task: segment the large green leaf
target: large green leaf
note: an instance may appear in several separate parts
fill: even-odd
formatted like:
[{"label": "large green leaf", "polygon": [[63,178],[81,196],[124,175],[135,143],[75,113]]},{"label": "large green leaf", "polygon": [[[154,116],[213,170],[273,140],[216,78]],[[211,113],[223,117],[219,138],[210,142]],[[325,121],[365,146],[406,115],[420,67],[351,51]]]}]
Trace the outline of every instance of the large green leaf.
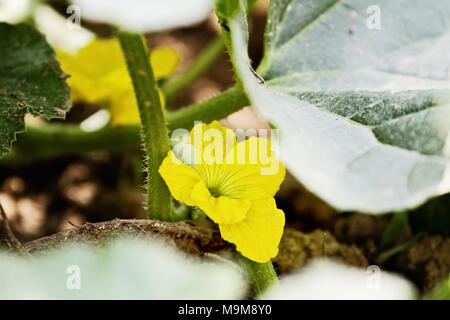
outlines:
[{"label": "large green leaf", "polygon": [[[449,88],[450,70],[450,57],[447,53],[450,49],[450,5],[449,1],[433,0],[383,0],[374,2],[370,0],[277,0],[271,2],[270,13],[266,36],[264,60],[259,69],[260,73],[281,87],[294,88],[301,91],[310,90],[392,90],[435,88]],[[379,8],[380,30],[367,28],[371,23],[373,5]]]},{"label": "large green leaf", "polygon": [[317,0],[278,0],[271,2],[265,44],[265,56],[258,71],[267,81],[261,85],[249,67],[246,23],[243,2],[238,12],[227,16],[231,32],[230,51],[233,64],[254,107],[262,116],[280,129],[280,154],[287,168],[309,189],[338,209],[379,213],[409,209],[417,206],[429,198],[450,191],[450,173],[449,169],[450,145],[449,133],[450,125],[450,59],[448,53],[450,49],[450,2],[413,0],[377,1],[381,14],[381,30],[371,30],[366,26],[366,9],[374,3],[369,0],[346,0],[339,1]]},{"label": "large green leaf", "polygon": [[23,24],[14,26],[0,22],[0,156],[1,157],[11,150],[11,144],[15,139],[16,133],[24,132],[24,115],[29,112],[35,116],[43,116],[48,119],[55,118],[63,118],[71,105],[69,88],[65,82],[66,75],[61,70],[55,58],[54,53],[43,37],[30,26]]}]

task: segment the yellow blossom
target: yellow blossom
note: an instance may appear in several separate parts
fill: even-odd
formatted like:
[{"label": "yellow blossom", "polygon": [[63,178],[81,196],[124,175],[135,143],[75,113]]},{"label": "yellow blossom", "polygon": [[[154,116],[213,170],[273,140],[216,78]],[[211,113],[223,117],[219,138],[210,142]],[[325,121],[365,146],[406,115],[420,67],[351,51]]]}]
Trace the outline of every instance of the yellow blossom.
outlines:
[{"label": "yellow blossom", "polygon": [[[174,198],[190,206],[197,206],[212,220],[218,224],[222,237],[226,240],[235,244],[238,251],[251,260],[262,263],[267,262],[278,254],[278,247],[283,231],[285,221],[283,212],[276,207],[274,196],[285,176],[285,169],[275,156],[270,150],[270,142],[266,139],[254,137],[238,142],[231,129],[226,129],[215,121],[209,125],[198,124],[192,129],[186,150],[193,155],[188,163],[181,161],[185,156],[176,155],[172,149],[161,164],[159,171]],[[276,170],[270,170],[275,162]]]},{"label": "yellow blossom", "polygon": [[[87,45],[79,50],[75,55],[62,51],[57,51],[57,56],[63,70],[71,76],[67,81],[72,90],[72,98],[74,102],[82,101],[90,103],[107,103],[110,109],[112,125],[125,125],[139,123],[139,114],[131,80],[128,73],[126,63],[118,41],[114,38],[104,39],[96,38]],[[179,60],[178,54],[171,48],[160,47],[151,51],[150,60],[156,80],[170,76],[178,66]],[[160,91],[161,98],[164,106],[164,97]]]}]

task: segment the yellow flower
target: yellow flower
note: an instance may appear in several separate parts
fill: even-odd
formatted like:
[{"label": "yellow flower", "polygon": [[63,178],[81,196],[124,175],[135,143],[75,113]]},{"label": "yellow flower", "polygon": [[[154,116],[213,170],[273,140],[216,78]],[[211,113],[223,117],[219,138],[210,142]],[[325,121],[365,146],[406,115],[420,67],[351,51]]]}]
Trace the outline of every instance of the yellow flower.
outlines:
[{"label": "yellow flower", "polygon": [[[62,51],[57,51],[57,56],[63,70],[72,76],[67,81],[72,90],[72,98],[74,102],[83,101],[90,103],[108,103],[110,108],[112,125],[125,125],[139,123],[139,114],[131,80],[128,73],[126,63],[118,41],[114,38],[106,39],[96,38],[85,47],[81,48],[75,55]],[[162,47],[152,50],[150,60],[156,79],[167,77],[173,73],[179,64],[179,56],[173,49]],[[164,98],[161,92],[160,94],[164,105]]]},{"label": "yellow flower", "polygon": [[[216,120],[211,125],[197,124],[192,130],[186,148],[182,148],[186,154],[175,154],[177,147],[171,150],[161,164],[159,171],[174,198],[190,206],[196,206],[205,212],[208,217],[218,224],[222,237],[226,240],[235,244],[238,251],[251,260],[262,263],[266,262],[277,255],[278,247],[283,231],[285,221],[283,212],[276,207],[274,196],[285,176],[285,169],[275,156],[270,150],[270,142],[262,138],[252,137],[238,143],[232,130],[222,127]],[[191,156],[189,161],[182,162],[179,158],[184,158]]]}]

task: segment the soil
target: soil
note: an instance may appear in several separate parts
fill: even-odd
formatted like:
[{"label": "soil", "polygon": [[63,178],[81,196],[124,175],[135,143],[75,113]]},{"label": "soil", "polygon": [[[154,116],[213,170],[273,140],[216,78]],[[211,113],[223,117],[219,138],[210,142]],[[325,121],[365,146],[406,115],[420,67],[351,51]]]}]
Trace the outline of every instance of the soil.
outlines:
[{"label": "soil", "polygon": [[97,223],[87,223],[81,226],[77,226],[58,233],[29,242],[25,245],[25,249],[32,254],[37,251],[46,252],[65,243],[73,242],[97,245],[102,245],[113,238],[117,237],[128,236],[139,238],[157,238],[166,242],[189,254],[202,255],[219,251],[229,249],[229,245],[220,236],[220,232],[212,226],[206,227],[187,222],[172,223],[145,219],[116,219],[105,222]]},{"label": "soil", "polygon": [[[138,150],[120,154],[101,151],[79,156],[69,156],[46,161],[16,165],[0,163],[0,203],[4,208],[15,234],[30,252],[47,249],[62,242],[73,239],[96,243],[110,236],[125,233],[140,236],[159,236],[190,254],[220,253],[231,248],[223,241],[214,225],[206,223],[201,225],[190,222],[180,223],[165,223],[142,219],[147,215],[142,207],[144,178],[140,162],[142,156]],[[384,269],[400,273],[412,280],[423,293],[427,293],[450,273],[450,239],[437,236],[428,236],[413,244],[409,248],[382,264],[378,260],[380,239],[390,220],[389,216],[376,217],[357,213],[338,213],[299,184],[292,176],[288,175],[276,197],[278,205],[286,214],[287,224],[278,255],[274,260],[280,274],[297,270],[313,257],[328,256],[339,259],[348,264],[364,268],[372,264],[378,264]],[[159,34],[151,39],[150,46],[166,45],[175,48],[182,56],[181,72],[218,32],[215,19],[210,20],[196,27]],[[205,75],[196,81],[179,96],[176,105],[181,106],[204,100],[232,86],[234,82],[231,65],[225,52]],[[265,8],[258,8],[250,21],[250,55],[256,67],[262,57],[262,42],[266,13]],[[95,111],[92,106],[76,105],[70,113],[66,121],[79,122]],[[411,237],[410,231],[406,230],[397,240],[399,244]],[[110,32],[101,26],[92,26],[105,36]],[[226,123],[232,127],[236,117],[229,117]],[[255,117],[250,115],[247,123],[253,123]],[[6,246],[6,241],[1,241],[0,245]]]},{"label": "soil", "polygon": [[406,251],[401,253],[396,259],[396,269],[409,277],[426,293],[430,292],[434,287],[447,277],[450,271],[450,238],[443,238],[439,236],[432,236],[426,238],[423,240],[410,246]]},{"label": "soil", "polygon": [[278,266],[277,270],[281,273],[293,271],[303,266],[309,259],[317,257],[329,257],[341,260],[346,264],[364,268],[368,267],[368,261],[361,250],[355,245],[348,245],[338,242],[334,236],[329,231],[317,229],[310,233],[306,234],[291,228],[286,228],[281,242],[279,248],[279,254],[273,261]]}]

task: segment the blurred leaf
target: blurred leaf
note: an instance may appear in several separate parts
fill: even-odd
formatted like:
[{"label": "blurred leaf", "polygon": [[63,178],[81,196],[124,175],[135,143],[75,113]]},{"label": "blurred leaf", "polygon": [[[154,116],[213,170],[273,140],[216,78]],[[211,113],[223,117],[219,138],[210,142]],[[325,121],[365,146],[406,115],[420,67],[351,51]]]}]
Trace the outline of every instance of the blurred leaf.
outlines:
[{"label": "blurred leaf", "polygon": [[79,6],[83,19],[112,24],[128,31],[141,32],[154,32],[169,29],[188,26],[199,23],[206,19],[213,10],[212,0],[130,0],[126,1],[120,0],[70,0],[73,4]]},{"label": "blurred leaf", "polygon": [[17,133],[24,131],[24,115],[30,113],[36,116],[43,116],[48,119],[55,118],[63,118],[71,105],[69,88],[64,80],[66,76],[61,70],[52,50],[43,37],[30,26],[23,24],[14,26],[4,23],[0,23],[0,134],[0,158],[11,150],[11,144],[15,139]]},{"label": "blurred leaf", "polygon": [[58,49],[75,54],[77,51],[85,46],[94,39],[95,34],[81,26],[70,25],[67,17],[60,14],[54,9],[50,5],[40,4],[35,7],[33,19],[37,28],[46,38],[46,39],[51,46]]},{"label": "blurred leaf", "polygon": [[390,222],[383,234],[379,248],[379,250],[384,250],[394,243],[397,238],[402,232],[408,224],[408,215],[404,212],[399,212],[392,215]]},{"label": "blurred leaf", "polygon": [[450,124],[450,59],[447,53],[450,49],[450,2],[410,0],[383,0],[376,2],[381,11],[381,30],[370,30],[366,24],[370,15],[366,11],[374,3],[370,0],[278,0],[271,3],[265,42],[265,56],[258,71],[266,80],[262,85],[251,71],[247,50],[247,30],[244,4],[239,12],[227,17],[232,38],[228,45],[233,64],[254,107],[261,116],[280,129],[280,155],[287,168],[309,189],[337,209],[345,211],[358,211],[376,214],[415,208],[431,197],[446,193],[450,190],[449,134]]},{"label": "blurred leaf", "polygon": [[28,16],[30,12],[31,6],[32,5],[31,0],[2,0],[0,8],[0,22],[14,23],[18,23],[24,21]]},{"label": "blurred leaf", "polygon": [[383,264],[390,259],[400,253],[407,250],[410,246],[423,239],[425,235],[424,233],[419,233],[414,236],[414,237],[387,250],[380,253],[379,254],[375,260],[379,263]]},{"label": "blurred leaf", "polygon": [[412,229],[413,233],[426,232],[430,235],[440,235],[444,237],[450,237],[450,194],[447,194],[430,201],[413,212],[409,213],[409,222]]},{"label": "blurred leaf", "polygon": [[[151,241],[118,239],[105,247],[66,246],[50,253],[37,256],[33,261],[21,259],[5,253],[0,253],[0,299],[234,299],[243,298],[246,293],[246,285],[241,274],[228,265],[206,259],[189,257],[155,240]],[[78,282],[81,289],[69,289],[75,287]],[[76,279],[79,274],[79,281]]]},{"label": "blurred leaf", "polygon": [[450,276],[440,284],[429,294],[424,297],[424,299],[429,300],[450,300]]},{"label": "blurred leaf", "polygon": [[370,266],[367,270],[350,267],[332,260],[324,259],[319,259],[310,263],[298,272],[284,277],[280,281],[279,286],[269,290],[262,298],[278,300],[286,299],[325,300],[333,299],[340,300],[378,300],[382,299],[391,300],[397,300],[414,299],[417,295],[416,289],[412,283],[402,277],[379,270],[377,266]]}]

